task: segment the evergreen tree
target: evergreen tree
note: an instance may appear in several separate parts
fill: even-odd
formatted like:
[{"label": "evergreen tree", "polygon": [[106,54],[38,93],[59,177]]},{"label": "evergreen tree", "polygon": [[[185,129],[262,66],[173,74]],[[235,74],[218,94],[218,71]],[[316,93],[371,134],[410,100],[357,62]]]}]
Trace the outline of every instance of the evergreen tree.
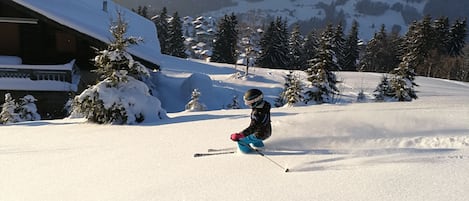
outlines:
[{"label": "evergreen tree", "polygon": [[163,54],[169,54],[170,50],[168,45],[167,43],[169,36],[169,26],[168,19],[169,19],[166,6],[165,8],[164,6],[163,8],[159,15],[155,16],[153,20],[157,29],[157,33],[160,44],[161,52]]},{"label": "evergreen tree", "polygon": [[465,43],[467,35],[467,19],[460,20],[458,19],[451,27],[449,33],[447,46],[448,52],[449,55],[453,57],[459,56],[463,55],[463,48],[465,47]]},{"label": "evergreen tree", "polygon": [[135,78],[140,80],[149,75],[147,68],[137,61],[133,60],[132,56],[126,51],[126,48],[131,45],[135,45],[144,40],[141,38],[133,37],[131,36],[126,38],[125,33],[127,32],[127,28],[128,24],[124,20],[122,14],[118,13],[117,21],[113,22],[111,26],[110,30],[112,34],[113,38],[107,49],[102,51],[99,51],[97,56],[95,57],[94,61],[97,68],[96,72],[101,75],[102,79],[109,78],[115,86],[118,83],[126,81],[127,76],[131,76]]},{"label": "evergreen tree", "polygon": [[360,52],[358,44],[359,41],[358,36],[358,22],[354,20],[349,34],[345,42],[344,51],[344,56],[342,64],[342,70],[349,71],[356,71],[357,69],[357,62],[359,58],[359,52]]},{"label": "evergreen tree", "polygon": [[264,67],[281,68],[286,68],[289,64],[288,33],[287,28],[286,21],[283,21],[281,17],[277,17],[275,21],[270,23],[270,25],[262,37],[260,43],[261,52],[257,61],[258,66]]},{"label": "evergreen tree", "polygon": [[290,69],[298,70],[306,68],[305,67],[307,62],[305,53],[303,45],[304,40],[300,32],[300,28],[298,24],[296,24],[293,28],[293,29],[290,36],[289,42],[289,46],[290,52],[289,50],[290,58]]},{"label": "evergreen tree", "polygon": [[[305,60],[308,61],[316,57],[319,47],[319,39],[317,35],[316,31],[312,30],[307,36],[304,42],[303,47],[305,54]],[[300,70],[305,70],[308,68],[303,68]]]},{"label": "evergreen tree", "polygon": [[346,40],[344,38],[343,27],[341,23],[339,23],[336,28],[334,33],[333,40],[333,50],[336,58],[337,64],[337,69],[333,69],[336,70],[343,70],[346,62],[345,57],[346,52],[345,51],[345,44]]},{"label": "evergreen tree", "polygon": [[184,39],[182,31],[182,24],[177,12],[175,12],[172,17],[172,19],[169,23],[168,30],[168,38],[166,43],[168,47],[167,53],[172,56],[178,57],[181,58],[186,58],[187,56],[185,52],[185,48]]},{"label": "evergreen tree", "polygon": [[197,90],[199,89],[194,89],[192,92],[191,96],[191,100],[187,103],[185,107],[186,111],[205,111],[207,108],[204,104],[200,103],[199,99],[201,95],[200,91]]},{"label": "evergreen tree", "polygon": [[236,16],[233,13],[229,16],[225,14],[224,18],[220,22],[218,26],[218,31],[215,36],[215,40],[213,48],[213,53],[211,59],[212,62],[235,64],[237,59],[236,50],[237,49],[238,33],[237,27],[238,23]]},{"label": "evergreen tree", "polygon": [[[118,11],[117,20],[111,23],[110,31],[114,37],[106,50],[99,51],[94,61],[103,80],[95,85],[90,87],[74,98],[72,105],[73,109],[72,115],[82,115],[90,121],[101,124],[106,123],[127,124],[140,123],[146,119],[163,118],[165,111],[160,108],[161,104],[159,100],[155,97],[151,96],[146,84],[138,80],[150,76],[147,68],[138,62],[133,60],[132,56],[125,49],[131,45],[136,45],[140,40],[134,37],[126,37],[127,24],[124,20],[121,13]],[[146,106],[140,103],[152,104],[153,109],[149,110],[145,110]],[[110,93],[113,96],[109,97]]]},{"label": "evergreen tree", "polygon": [[292,106],[299,102],[303,101],[303,94],[302,96],[303,87],[301,83],[301,81],[297,76],[293,74],[293,71],[291,71],[286,75],[285,80],[284,89],[280,95],[276,100],[275,106],[280,107],[284,105]]},{"label": "evergreen tree", "polygon": [[329,103],[333,102],[333,96],[339,93],[339,91],[336,85],[338,82],[336,76],[332,71],[333,69],[337,69],[337,65],[334,61],[334,54],[333,49],[332,38],[331,32],[326,29],[322,36],[320,43],[320,48],[317,57],[309,62],[309,67],[305,72],[309,75],[308,79],[311,83],[312,88],[310,91],[306,92],[307,98],[305,98],[305,102],[313,101],[320,104],[323,103]]},{"label": "evergreen tree", "polygon": [[381,81],[377,87],[374,92],[375,99],[379,102],[388,101],[389,98],[393,97],[393,93],[391,88],[389,79],[387,75],[383,75],[383,76],[381,79]]},{"label": "evergreen tree", "polygon": [[238,96],[236,95],[235,95],[232,100],[232,103],[228,104],[227,107],[229,109],[239,109],[241,108],[238,100]]},{"label": "evergreen tree", "polygon": [[5,96],[5,100],[2,106],[2,110],[0,114],[0,121],[4,124],[8,123],[12,123],[19,122],[19,116],[16,112],[17,108],[17,105],[15,101],[12,97],[10,93],[6,93]]},{"label": "evergreen tree", "polygon": [[392,97],[399,101],[410,101],[418,98],[414,89],[415,86],[419,86],[414,82],[416,73],[414,71],[413,65],[415,57],[411,51],[410,53],[403,57],[402,61],[397,68],[393,71],[393,75],[390,81],[392,94]]},{"label": "evergreen tree", "polygon": [[380,31],[376,33],[366,46],[364,55],[360,62],[360,71],[380,72],[387,73],[393,69],[397,67],[399,59],[399,46],[395,42],[399,40],[394,41],[395,38],[389,37],[387,33],[384,25],[382,25]]}]

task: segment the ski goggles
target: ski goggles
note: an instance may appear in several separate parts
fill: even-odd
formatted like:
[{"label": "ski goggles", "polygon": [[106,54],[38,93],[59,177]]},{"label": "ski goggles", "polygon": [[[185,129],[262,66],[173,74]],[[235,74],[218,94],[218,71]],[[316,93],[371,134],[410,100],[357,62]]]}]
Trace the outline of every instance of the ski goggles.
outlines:
[{"label": "ski goggles", "polygon": [[244,99],[245,106],[246,105],[252,107],[253,107],[253,104],[257,102],[258,102],[263,99],[263,95],[261,95],[255,98],[256,99],[248,100]]}]

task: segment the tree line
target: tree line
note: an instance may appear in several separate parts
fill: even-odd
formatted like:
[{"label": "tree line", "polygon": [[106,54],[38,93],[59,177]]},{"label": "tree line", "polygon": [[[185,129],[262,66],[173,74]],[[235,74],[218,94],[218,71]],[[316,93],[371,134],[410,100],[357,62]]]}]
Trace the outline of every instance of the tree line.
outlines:
[{"label": "tree line", "polygon": [[[354,21],[348,33],[344,34],[344,27],[340,23],[336,25],[329,24],[322,30],[313,30],[305,36],[301,35],[299,25],[293,25],[291,31],[288,30],[287,20],[278,17],[265,27],[258,44],[248,43],[249,47],[240,42],[240,30],[247,28],[241,27],[235,14],[225,16],[219,20],[212,49],[211,61],[216,62],[235,64],[242,53],[249,54],[257,66],[262,67],[298,70],[304,70],[308,68],[308,62],[315,58],[320,50],[320,37],[323,32],[331,38],[332,48],[331,53],[337,66],[332,70],[377,72],[384,73],[389,73],[403,61],[403,57],[410,51],[416,57],[413,65],[417,75],[450,79],[465,81],[469,81],[467,57],[464,55],[467,32],[467,19],[459,19],[451,24],[447,17],[433,18],[427,15],[422,20],[413,22],[406,33],[402,36],[394,32],[388,32],[384,24],[369,42],[361,41],[358,36],[359,26],[358,22]],[[168,17],[166,8],[163,8],[159,15],[153,17],[158,33],[162,53],[183,58],[187,57],[181,25],[177,12]]]}]

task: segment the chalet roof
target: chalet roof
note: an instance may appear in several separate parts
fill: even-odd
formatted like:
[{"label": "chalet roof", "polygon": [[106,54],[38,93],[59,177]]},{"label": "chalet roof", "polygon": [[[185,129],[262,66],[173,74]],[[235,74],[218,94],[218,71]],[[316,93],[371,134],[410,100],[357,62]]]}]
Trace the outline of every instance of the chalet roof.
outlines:
[{"label": "chalet roof", "polygon": [[[157,36],[156,28],[152,21],[140,16],[128,9],[118,5],[111,0],[75,0],[71,1],[67,0],[13,0],[14,2],[43,15],[51,20],[97,39],[108,44],[112,36],[109,30],[111,19],[117,19],[117,10],[121,11],[124,15],[124,19],[128,22],[128,27],[127,36],[143,37],[144,42],[128,48],[128,52],[140,58],[155,64],[160,65],[160,54],[161,56],[160,45]],[[107,9],[103,9],[104,1],[107,1]]]}]

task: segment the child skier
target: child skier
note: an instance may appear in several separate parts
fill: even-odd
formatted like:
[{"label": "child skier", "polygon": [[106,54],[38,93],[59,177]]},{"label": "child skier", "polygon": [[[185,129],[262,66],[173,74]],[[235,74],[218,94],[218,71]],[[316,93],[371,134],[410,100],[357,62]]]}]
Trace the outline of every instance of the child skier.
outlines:
[{"label": "child skier", "polygon": [[252,148],[260,148],[264,147],[263,139],[264,140],[271,136],[271,123],[270,114],[271,104],[263,99],[263,93],[258,89],[249,89],[244,95],[244,100],[246,105],[252,108],[250,125],[245,129],[239,133],[231,134],[231,140],[238,142],[238,146],[240,150],[244,153],[248,153],[254,150]]}]

